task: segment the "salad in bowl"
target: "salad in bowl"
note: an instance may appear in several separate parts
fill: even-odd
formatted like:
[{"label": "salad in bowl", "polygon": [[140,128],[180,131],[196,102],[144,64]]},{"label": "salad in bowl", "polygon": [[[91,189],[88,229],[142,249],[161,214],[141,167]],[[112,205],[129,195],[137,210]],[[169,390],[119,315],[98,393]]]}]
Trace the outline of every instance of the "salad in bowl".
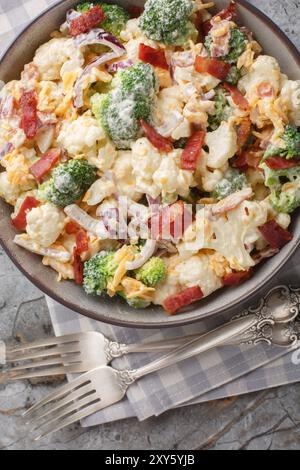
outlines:
[{"label": "salad in bowl", "polygon": [[235,1],[216,14],[211,13],[213,2],[205,3],[200,0],[147,0],[144,9],[133,8],[128,11],[119,6],[96,1],[82,3],[67,12],[66,20],[36,52],[32,62],[25,66],[20,79],[2,85],[0,97],[0,197],[13,207],[11,220],[16,232],[14,244],[41,256],[42,264],[58,272],[58,282],[69,280],[81,286],[87,295],[112,297],[119,296],[133,308],[146,308],[152,304],[161,305],[170,316],[226,286],[235,286],[255,275],[255,266],[275,254],[292,240],[291,215],[300,205],[300,81],[290,80],[281,70],[276,58],[266,55],[250,31],[239,23]]}]

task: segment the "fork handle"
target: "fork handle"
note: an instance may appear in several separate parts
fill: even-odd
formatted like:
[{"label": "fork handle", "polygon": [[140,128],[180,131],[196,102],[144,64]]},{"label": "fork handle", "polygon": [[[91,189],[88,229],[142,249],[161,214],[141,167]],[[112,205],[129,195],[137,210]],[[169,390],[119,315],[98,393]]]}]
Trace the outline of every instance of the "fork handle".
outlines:
[{"label": "fork handle", "polygon": [[124,345],[123,354],[137,353],[150,352],[164,352],[173,349],[177,348],[182,345],[186,344],[190,342],[194,339],[199,338],[199,334],[190,335],[181,337],[177,337],[164,340],[160,340],[151,342],[138,343],[134,344]]},{"label": "fork handle", "polygon": [[212,349],[219,346],[232,345],[240,344],[246,342],[249,338],[251,331],[257,327],[257,315],[248,315],[248,316],[235,320],[224,325],[211,332],[206,334],[199,338],[193,340],[186,344],[179,347],[163,357],[144,366],[134,372],[134,378],[137,379],[149,374],[171,366],[201,353]]}]

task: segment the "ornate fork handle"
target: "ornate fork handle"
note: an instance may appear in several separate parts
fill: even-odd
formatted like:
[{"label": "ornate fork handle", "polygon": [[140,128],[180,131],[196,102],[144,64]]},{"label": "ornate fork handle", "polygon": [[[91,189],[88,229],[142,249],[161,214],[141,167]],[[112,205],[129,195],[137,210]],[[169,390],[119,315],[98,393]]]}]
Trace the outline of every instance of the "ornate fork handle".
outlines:
[{"label": "ornate fork handle", "polygon": [[261,343],[288,348],[292,348],[298,345],[298,339],[300,336],[300,324],[296,320],[300,311],[300,288],[296,288],[284,286],[278,286],[270,291],[262,300],[258,306],[254,308],[252,307],[237,316],[230,322],[213,331],[195,339],[188,343],[179,347],[163,357],[135,371],[130,372],[131,379],[136,380],[146,375],[164,368],[219,346],[249,344],[255,345]]}]

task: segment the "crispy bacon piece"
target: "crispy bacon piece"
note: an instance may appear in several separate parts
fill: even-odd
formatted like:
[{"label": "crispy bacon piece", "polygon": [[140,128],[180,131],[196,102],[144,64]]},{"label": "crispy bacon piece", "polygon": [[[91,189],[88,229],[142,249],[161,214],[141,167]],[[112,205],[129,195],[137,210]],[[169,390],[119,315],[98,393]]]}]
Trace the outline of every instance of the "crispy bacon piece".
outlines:
[{"label": "crispy bacon piece", "polygon": [[236,3],[233,1],[231,1],[229,6],[214,16],[209,20],[205,21],[202,26],[203,31],[205,35],[206,36],[207,36],[212,28],[214,20],[217,18],[221,18],[221,20],[234,20],[237,16],[237,12]]},{"label": "crispy bacon piece", "polygon": [[173,315],[177,313],[182,308],[202,299],[204,295],[199,285],[194,287],[188,288],[177,294],[169,296],[163,303],[163,307],[168,314]]},{"label": "crispy bacon piece", "polygon": [[26,228],[27,223],[26,218],[27,214],[34,208],[38,207],[41,204],[33,197],[27,196],[24,200],[21,206],[17,215],[12,219],[12,223],[16,229],[20,231],[24,231]]},{"label": "crispy bacon piece", "polygon": [[77,248],[74,248],[73,252],[73,256],[74,260],[73,261],[73,265],[75,281],[76,284],[81,285],[83,284],[83,269],[84,265],[81,259],[80,255],[77,250]]},{"label": "crispy bacon piece", "polygon": [[58,162],[61,158],[62,150],[57,148],[53,148],[48,151],[43,155],[41,157],[37,162],[32,165],[29,169],[31,173],[40,184],[43,179],[49,172]]},{"label": "crispy bacon piece", "polygon": [[75,221],[71,221],[67,223],[65,227],[65,230],[68,235],[76,235],[79,231],[81,228]]},{"label": "crispy bacon piece", "polygon": [[172,151],[173,149],[173,145],[171,140],[162,136],[149,124],[143,119],[141,119],[140,122],[146,136],[153,146],[159,150],[161,152],[168,153]]},{"label": "crispy bacon piece", "polygon": [[270,82],[262,82],[257,88],[257,93],[259,97],[263,99],[263,98],[272,97],[274,93],[274,90]]},{"label": "crispy bacon piece", "polygon": [[224,277],[223,278],[223,285],[226,286],[236,286],[247,280],[252,276],[253,272],[251,269],[249,271],[239,272],[235,272],[228,274]]},{"label": "crispy bacon piece", "polygon": [[287,160],[279,156],[271,156],[273,157],[268,157],[265,161],[266,164],[270,169],[277,170],[287,169],[296,167],[300,165],[300,160],[296,159],[293,159]]},{"label": "crispy bacon piece", "polygon": [[230,93],[234,103],[243,111],[248,111],[249,109],[249,102],[237,88],[233,86],[228,83],[224,83],[223,86],[226,90]]},{"label": "crispy bacon piece", "polygon": [[187,143],[182,153],[181,160],[181,167],[183,170],[194,171],[197,169],[197,163],[200,156],[201,156],[203,144],[204,144],[206,133],[205,131],[197,131],[189,138]]},{"label": "crispy bacon piece", "polygon": [[100,5],[96,5],[88,11],[82,14],[78,17],[72,20],[70,24],[70,30],[69,32],[72,37],[75,37],[81,34],[87,33],[97,26],[105,19],[105,15]]},{"label": "crispy bacon piece", "polygon": [[171,205],[163,207],[160,212],[152,216],[149,222],[149,226],[151,231],[151,238],[158,240],[169,240],[175,238],[181,238],[186,229],[192,224],[193,218],[191,212],[186,209],[183,201],[179,201]]},{"label": "crispy bacon piece", "polygon": [[233,163],[234,167],[239,169],[242,171],[246,171],[250,168],[258,168],[259,165],[261,161],[263,154],[262,150],[254,147],[250,147],[248,150],[242,151],[240,152],[238,156]]},{"label": "crispy bacon piece", "polygon": [[197,72],[202,73],[207,73],[222,81],[226,80],[231,67],[231,65],[215,58],[208,58],[197,56],[195,63],[195,68]]},{"label": "crispy bacon piece", "polygon": [[82,254],[88,251],[89,249],[89,239],[87,233],[84,229],[79,229],[79,230],[76,235],[76,250],[78,254]]},{"label": "crispy bacon piece", "polygon": [[276,249],[280,249],[285,246],[288,242],[292,240],[293,236],[289,231],[283,228],[275,221],[271,220],[259,228],[259,230],[266,241],[267,241],[271,248]]},{"label": "crispy bacon piece", "polygon": [[20,105],[22,112],[21,127],[25,134],[28,139],[33,139],[36,135],[38,128],[38,111],[37,113],[38,100],[37,95],[35,91],[29,91],[22,94],[20,101]]},{"label": "crispy bacon piece", "polygon": [[240,124],[237,129],[237,143],[240,151],[245,146],[251,134],[251,128],[252,124],[250,118],[246,118],[242,119]]},{"label": "crispy bacon piece", "polygon": [[140,44],[139,49],[139,59],[144,62],[152,65],[152,66],[161,68],[166,70],[170,69],[166,59],[165,53],[163,50],[155,49],[151,47],[144,44]]}]

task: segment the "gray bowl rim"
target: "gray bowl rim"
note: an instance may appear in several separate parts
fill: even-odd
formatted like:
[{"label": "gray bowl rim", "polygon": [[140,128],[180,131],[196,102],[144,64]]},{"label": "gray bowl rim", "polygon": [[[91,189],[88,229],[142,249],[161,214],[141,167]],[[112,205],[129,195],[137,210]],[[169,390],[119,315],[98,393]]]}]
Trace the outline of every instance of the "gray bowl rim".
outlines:
[{"label": "gray bowl rim", "polygon": [[[223,308],[218,308],[206,314],[201,314],[201,318],[188,318],[188,312],[186,318],[175,320],[171,322],[141,323],[124,319],[118,320],[112,318],[101,314],[96,314],[85,309],[70,301],[66,301],[54,293],[52,289],[48,287],[41,281],[33,275],[29,274],[27,270],[18,262],[12,251],[6,245],[0,235],[0,245],[18,269],[38,288],[46,295],[62,305],[86,317],[102,322],[121,327],[137,328],[142,329],[155,329],[179,327],[189,325],[206,320],[216,315],[221,315],[230,310],[254,296],[254,294],[272,280],[290,259],[300,245],[300,236],[296,241],[292,241],[290,249],[282,260],[270,274],[264,278],[262,284],[258,285],[256,289],[248,292],[236,298],[230,303]],[[274,21],[263,12],[246,0],[237,0],[235,1],[263,21],[272,31],[277,36],[283,41],[300,67],[300,53],[295,45],[280,28],[276,25]],[[0,57],[0,62],[5,59],[11,49],[23,34],[34,24],[51,11],[64,2],[64,0],[60,0],[45,10],[24,27],[10,43]]]}]

